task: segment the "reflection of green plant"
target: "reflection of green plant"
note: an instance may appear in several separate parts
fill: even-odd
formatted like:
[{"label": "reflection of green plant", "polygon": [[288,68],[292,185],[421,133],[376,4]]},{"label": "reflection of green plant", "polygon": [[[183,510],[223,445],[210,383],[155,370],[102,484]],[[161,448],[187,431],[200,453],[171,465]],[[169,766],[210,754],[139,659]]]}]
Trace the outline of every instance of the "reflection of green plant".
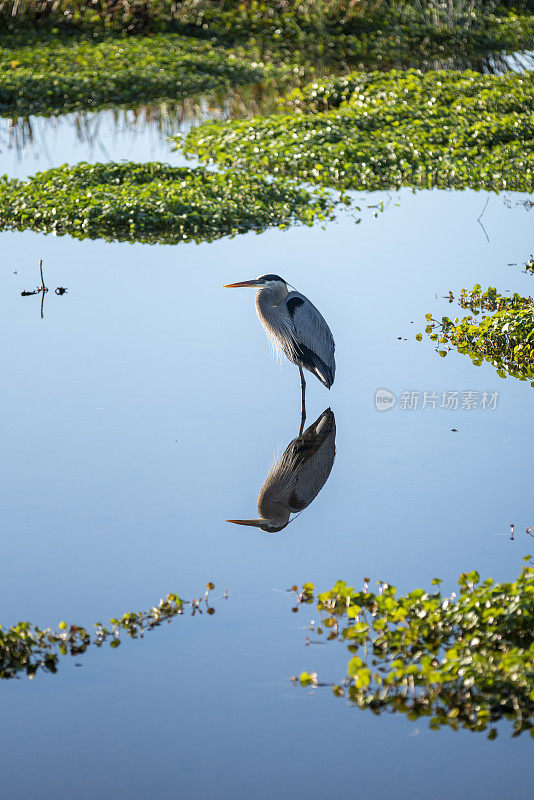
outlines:
[{"label": "reflection of green plant", "polygon": [[[147,611],[125,613],[120,619],[110,619],[111,628],[107,628],[100,623],[95,623],[96,632],[92,638],[85,628],[74,625],[67,626],[65,622],[60,623],[58,630],[41,629],[26,622],[22,622],[6,630],[0,626],[0,679],[14,678],[19,672],[25,672],[31,680],[39,669],[46,672],[56,673],[60,654],[77,656],[83,653],[92,645],[100,648],[108,639],[112,648],[120,646],[120,632],[126,633],[130,638],[140,638],[146,632],[182,614],[186,605],[191,605],[193,614],[203,613],[199,599],[187,604],[175,594],[171,594]],[[213,614],[214,610],[208,603],[209,592],[215,587],[211,582],[206,585],[204,596],[206,613]]]},{"label": "reflection of green plant", "polygon": [[[485,361],[491,363],[497,370],[497,374],[503,378],[508,374],[521,380],[530,380],[534,387],[534,302],[532,298],[524,298],[515,293],[510,297],[501,296],[494,287],[489,287],[485,292],[478,284],[469,292],[462,290],[459,301],[462,308],[469,308],[476,316],[482,312],[481,318],[477,320],[473,315],[453,320],[445,316],[440,320],[433,319],[431,314],[427,314],[426,332],[430,335],[430,339],[436,343],[436,351],[444,357],[454,345],[459,352],[469,355],[475,365],[479,366]],[[421,333],[416,337],[421,340]]]},{"label": "reflection of green plant", "polygon": [[224,122],[208,122],[190,130],[185,141],[186,151],[201,158],[240,168],[259,168],[269,173],[294,177],[306,182],[344,189],[371,190],[409,185],[415,187],[510,189],[530,191],[534,188],[534,74],[497,76],[482,76],[472,72],[431,72],[427,74],[411,70],[406,72],[356,73],[323,84],[314,84],[292,98],[308,113],[283,114]]},{"label": "reflection of green plant", "polygon": [[34,113],[48,113],[58,110],[84,109],[110,104],[135,104],[160,98],[178,98],[197,92],[223,88],[263,80],[265,73],[264,69],[207,42],[172,34],[162,34],[146,37],[92,39],[88,36],[69,36],[41,35],[38,40],[26,34],[3,37],[0,48],[0,108],[3,112]]},{"label": "reflection of green plant", "polygon": [[103,238],[112,240],[174,243],[191,240],[204,241],[251,230],[261,231],[271,226],[283,226],[298,220],[311,225],[316,218],[327,216],[331,205],[328,200],[311,194],[302,188],[252,175],[210,172],[204,169],[177,168],[158,163],[139,164],[131,163],[88,164],[83,162],[74,167],[64,166],[44,171],[25,181],[0,178],[0,227],[36,230],[70,235],[80,238]]},{"label": "reflection of green plant", "polygon": [[[317,595],[317,609],[323,616],[316,633],[326,632],[328,639],[346,642],[351,655],[344,684],[333,686],[337,696],[346,695],[357,706],[379,713],[386,710],[405,713],[413,720],[423,716],[430,717],[430,727],[463,727],[475,731],[489,730],[489,739],[498,734],[492,724],[503,718],[513,721],[514,735],[533,728],[534,702],[534,569],[527,563],[515,583],[495,583],[490,579],[481,582],[477,572],[466,573],[459,578],[459,596],[443,597],[439,589],[429,594],[421,588],[399,597],[394,586],[381,582],[377,593],[369,591],[366,584],[360,592],[340,581],[330,590]],[[306,584],[300,595],[300,602],[311,603],[314,598],[312,584]],[[301,684],[317,683],[317,675],[304,672],[300,677]]]},{"label": "reflection of green plant", "polygon": [[292,35],[293,39],[313,32],[317,33],[348,29],[360,21],[387,24],[425,24],[439,29],[459,26],[480,28],[499,6],[505,14],[506,5],[522,12],[533,0],[515,0],[508,2],[496,0],[427,0],[423,3],[418,0],[296,0],[270,0],[269,4],[261,0],[151,0],[40,0],[0,0],[0,22],[10,27],[51,23],[69,28],[74,27],[96,30],[109,29],[119,31],[159,30],[178,24],[206,26],[210,32],[230,32],[237,36],[255,33]]},{"label": "reflection of green plant", "polygon": [[[346,71],[350,67],[453,66],[460,69],[470,65],[484,72],[507,67],[503,55],[530,48],[534,31],[534,16],[505,13],[500,17],[480,11],[475,16],[464,11],[474,1],[421,4],[419,0],[388,3],[365,0],[341,2],[227,2],[222,9],[219,0],[213,2],[158,0],[151,2],[113,0],[0,0],[0,27],[8,28],[0,44],[0,111],[22,115],[145,102],[150,100],[182,98],[192,93],[256,83],[272,76],[284,81],[292,75],[294,86],[304,74]],[[126,32],[147,34],[126,37]]]}]

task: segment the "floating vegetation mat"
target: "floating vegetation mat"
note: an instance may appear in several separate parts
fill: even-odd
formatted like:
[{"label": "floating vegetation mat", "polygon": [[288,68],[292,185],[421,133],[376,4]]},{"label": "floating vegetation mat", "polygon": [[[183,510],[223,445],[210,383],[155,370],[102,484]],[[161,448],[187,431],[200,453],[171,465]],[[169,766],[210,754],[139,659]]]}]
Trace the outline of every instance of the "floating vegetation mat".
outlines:
[{"label": "floating vegetation mat", "polygon": [[[485,292],[477,283],[470,292],[463,289],[458,302],[462,308],[471,310],[473,314],[460,319],[445,316],[438,320],[427,314],[426,332],[436,344],[436,350],[440,356],[446,356],[453,347],[470,357],[474,364],[480,366],[484,361],[492,364],[501,378],[505,378],[507,374],[520,380],[529,380],[534,387],[534,301],[531,297],[525,298],[516,293],[508,297],[500,295],[495,288],[489,287]],[[422,334],[416,337],[421,340]]]},{"label": "floating vegetation mat", "polygon": [[171,593],[147,611],[129,612],[118,618],[111,619],[108,627],[99,622],[94,624],[94,634],[89,633],[85,628],[61,622],[56,631],[50,628],[42,629],[27,622],[22,622],[8,629],[0,628],[0,679],[8,679],[16,677],[20,673],[25,673],[31,680],[38,670],[51,673],[57,672],[59,657],[68,655],[77,656],[83,653],[91,646],[101,647],[106,641],[113,649],[121,644],[121,633],[133,639],[142,638],[144,634],[165,622],[169,622],[189,608],[193,615],[206,613],[211,616],[216,611],[209,603],[209,592],[215,588],[211,582],[206,585],[203,597],[192,601],[184,601],[176,594]]},{"label": "floating vegetation mat", "polygon": [[137,106],[140,102],[164,98],[177,98],[194,93],[259,81],[266,75],[263,69],[207,42],[173,34],[161,34],[145,37],[93,39],[89,36],[57,36],[41,34],[39,41],[29,33],[3,37],[0,43],[0,113],[43,114],[129,103]]},{"label": "floating vegetation mat", "polygon": [[299,221],[308,224],[331,213],[332,204],[329,200],[283,181],[273,181],[264,177],[231,172],[217,173],[203,169],[177,168],[159,163],[111,163],[89,164],[83,162],[74,167],[64,166],[39,173],[25,181],[0,177],[0,227],[69,234],[77,238],[87,238],[154,243],[175,243],[183,241],[210,241],[220,237],[254,230],[258,232],[272,226],[283,226]]},{"label": "floating vegetation mat", "polygon": [[[481,582],[477,571],[460,576],[458,593],[444,598],[439,589],[440,580],[433,580],[438,590],[429,593],[420,588],[399,597],[394,586],[381,582],[376,593],[368,590],[368,578],[360,592],[340,580],[330,590],[314,596],[314,584],[305,584],[299,595],[299,604],[316,602],[321,621],[315,623],[314,634],[346,644],[351,655],[344,680],[333,686],[335,696],[345,696],[358,707],[372,710],[376,714],[386,711],[405,713],[411,721],[427,716],[432,730],[445,726],[488,732],[491,739],[498,735],[494,723],[504,718],[512,720],[514,735],[533,729],[534,701],[534,571],[527,556],[526,564],[515,582],[497,583],[490,579]],[[321,685],[316,673],[303,672],[298,680],[304,685]]]},{"label": "floating vegetation mat", "polygon": [[416,71],[355,73],[295,92],[290,99],[291,113],[222,122],[207,122],[191,130],[185,139],[185,151],[204,160],[238,168],[255,168],[277,176],[286,176],[314,184],[346,190],[373,190],[409,186],[425,188],[463,188],[528,191],[534,190],[534,73],[485,76],[472,72]]}]

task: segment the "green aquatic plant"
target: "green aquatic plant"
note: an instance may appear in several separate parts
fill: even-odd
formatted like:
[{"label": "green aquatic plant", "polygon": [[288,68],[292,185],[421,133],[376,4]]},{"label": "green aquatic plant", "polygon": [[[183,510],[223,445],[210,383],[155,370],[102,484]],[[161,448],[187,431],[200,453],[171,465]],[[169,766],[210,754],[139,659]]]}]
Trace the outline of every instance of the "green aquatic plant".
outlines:
[{"label": "green aquatic plant", "polygon": [[253,230],[259,232],[271,226],[283,227],[297,221],[310,224],[331,214],[332,204],[327,198],[312,194],[304,188],[250,174],[226,172],[211,172],[204,169],[179,168],[159,163],[107,163],[89,164],[83,162],[73,167],[66,165],[39,173],[27,180],[13,180],[4,175],[0,180],[0,228],[30,229],[87,238],[154,243],[176,243],[186,241],[206,241]]},{"label": "green aquatic plant", "polygon": [[[426,315],[427,324],[425,330],[432,341],[436,343],[436,350],[440,356],[446,356],[453,347],[459,352],[468,355],[477,367],[486,361],[496,368],[498,376],[504,379],[507,374],[520,380],[529,380],[534,387],[534,301],[531,297],[525,298],[516,293],[507,297],[499,294],[493,286],[484,291],[478,283],[469,291],[462,289],[459,299],[460,306],[474,313],[461,319],[444,316],[440,320],[434,319],[430,313]],[[422,335],[418,334],[416,338],[421,341]]]},{"label": "green aquatic plant", "polygon": [[425,188],[472,188],[498,191],[503,189],[532,191],[534,187],[534,72],[523,75],[484,76],[471,72],[393,72],[357,73],[322,84],[314,84],[290,100],[299,112],[221,122],[208,122],[190,130],[185,139],[184,150],[202,160],[241,169],[256,169],[314,184],[346,190],[373,190],[409,186]]},{"label": "green aquatic plant", "polygon": [[[315,634],[346,644],[350,655],[344,680],[333,686],[335,696],[345,696],[356,706],[379,714],[385,711],[404,713],[413,721],[426,716],[432,729],[448,726],[456,730],[461,727],[474,731],[487,731],[491,739],[497,735],[495,723],[505,718],[512,722],[514,735],[533,729],[534,703],[534,572],[528,556],[519,577],[513,582],[497,583],[490,579],[482,581],[476,571],[460,576],[458,594],[442,596],[437,579],[432,582],[436,588],[430,593],[420,588],[401,596],[389,583],[379,582],[377,592],[369,591],[367,578],[361,591],[339,580],[331,590],[314,595],[314,584],[306,584],[298,593],[298,606],[316,601],[321,620],[313,628]],[[302,685],[321,685],[315,673],[303,672],[298,679]]]},{"label": "green aquatic plant", "polygon": [[0,113],[42,114],[120,104],[134,104],[162,98],[178,98],[200,92],[260,81],[266,76],[263,68],[208,42],[168,33],[141,37],[95,39],[84,35],[60,36],[49,33],[37,37],[26,34],[5,36],[0,39]]},{"label": "green aquatic plant", "polygon": [[147,2],[94,0],[88,3],[77,0],[0,0],[0,26],[8,29],[0,37],[0,114],[47,114],[117,105],[133,105],[158,99],[176,99],[196,93],[291,77],[295,86],[305,74],[343,72],[352,67],[464,66],[471,65],[483,71],[494,70],[493,59],[504,69],[503,54],[529,49],[534,36],[534,17],[527,15],[464,14],[453,27],[432,22],[419,12],[424,4],[407,2],[401,14],[396,3],[377,14],[375,0],[341,3],[237,3],[201,2],[194,0],[178,3],[162,0]]},{"label": "green aquatic plant", "polygon": [[527,113],[532,111],[534,84],[532,75],[507,74],[498,76],[478,74],[472,71],[457,71],[441,70],[426,72],[415,70],[401,71],[391,70],[387,72],[365,72],[357,71],[311,83],[300,89],[296,89],[282,101],[286,108],[303,114],[322,112],[341,108],[351,108],[364,114],[380,111],[384,111],[389,117],[398,116],[400,122],[407,120],[427,120],[430,128],[439,109],[458,113],[464,125],[478,113]]},{"label": "green aquatic plant", "polygon": [[145,633],[183,614],[189,605],[192,615],[206,613],[211,616],[216,611],[209,603],[209,594],[214,588],[214,584],[210,582],[206,587],[203,598],[189,602],[172,593],[147,611],[129,612],[118,618],[111,618],[108,628],[100,623],[94,625],[95,631],[93,635],[82,627],[61,622],[56,630],[50,628],[42,629],[27,622],[21,622],[7,629],[0,627],[0,679],[11,679],[24,672],[31,680],[38,671],[53,673],[57,671],[60,656],[79,656],[91,646],[100,647],[107,641],[113,649],[121,644],[121,633],[133,639],[142,638]]}]

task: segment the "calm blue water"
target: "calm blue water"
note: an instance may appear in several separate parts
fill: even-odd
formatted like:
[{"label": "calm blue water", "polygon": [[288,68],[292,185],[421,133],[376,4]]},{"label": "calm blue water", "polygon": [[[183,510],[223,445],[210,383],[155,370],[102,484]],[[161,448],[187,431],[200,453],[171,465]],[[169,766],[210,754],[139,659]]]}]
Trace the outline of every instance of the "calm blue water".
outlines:
[{"label": "calm blue water", "polygon": [[[531,483],[534,393],[528,384],[498,378],[489,364],[478,368],[457,353],[440,360],[429,341],[415,342],[426,313],[457,313],[442,296],[477,282],[529,295],[534,279],[520,270],[532,251],[532,213],[518,203],[524,195],[492,195],[482,219],[490,242],[477,221],[488,195],[474,192],[406,192],[394,193],[384,214],[367,207],[389,199],[386,193],[359,195],[363,222],[346,217],[331,225],[245,235],[203,245],[155,246],[82,241],[27,233],[1,233],[2,419],[1,623],[7,626],[21,619],[45,626],[64,620],[86,625],[153,604],[171,590],[186,598],[199,597],[207,580],[215,581],[215,616],[184,617],[114,651],[106,648],[62,661],[58,675],[2,682],[2,798],[123,797],[141,800],[324,797],[347,791],[359,798],[467,797],[494,800],[531,798],[531,737],[511,740],[505,725],[496,743],[466,732],[434,732],[400,717],[372,717],[324,691],[293,688],[288,677],[307,668],[329,681],[342,678],[347,659],[342,645],[304,646],[312,609],[291,615],[292,598],[283,590],[310,579],[322,590],[337,580],[386,579],[406,591],[440,576],[451,591],[458,573],[475,568],[497,579],[514,578],[534,544],[523,530],[534,523]],[[297,369],[272,359],[248,290],[225,291],[223,284],[277,271],[319,306],[336,337],[338,373],[331,393],[309,377],[308,424],[329,406],[335,414],[337,455],[330,478],[314,502],[279,535],[225,523],[226,519],[256,517],[256,498],[273,460],[299,432],[300,394]],[[44,136],[20,155],[3,146],[0,170],[19,177],[59,163],[114,158],[183,162],[150,127],[119,135],[108,112],[94,118],[104,150],[78,138],[71,118],[35,122]],[[496,410],[377,410],[373,399],[379,387],[400,395],[404,391],[500,392]],[[39,283],[38,259],[43,258],[49,288],[41,321],[40,298],[19,296]],[[509,523],[516,524],[516,541],[509,541]],[[55,296],[54,287],[67,286],[67,295]]]}]

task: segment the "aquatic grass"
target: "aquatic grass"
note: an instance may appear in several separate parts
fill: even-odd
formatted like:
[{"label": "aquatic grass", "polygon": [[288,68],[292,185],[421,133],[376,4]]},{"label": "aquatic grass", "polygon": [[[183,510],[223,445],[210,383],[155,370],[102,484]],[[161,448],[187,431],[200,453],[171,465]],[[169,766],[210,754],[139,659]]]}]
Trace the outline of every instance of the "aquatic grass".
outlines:
[{"label": "aquatic grass", "polygon": [[184,144],[185,152],[202,160],[240,169],[259,169],[274,175],[295,178],[305,182],[345,190],[373,190],[410,186],[424,188],[471,188],[498,191],[504,189],[530,191],[534,190],[534,75],[481,76],[473,72],[393,71],[383,73],[355,74],[312,86],[292,96],[290,101],[299,112],[223,122],[207,122],[189,131]]},{"label": "aquatic grass", "polygon": [[184,21],[190,22],[189,31],[196,30],[232,45],[238,42],[249,51],[256,50],[264,60],[283,60],[301,64],[307,60],[324,64],[345,68],[359,65],[420,66],[434,59],[459,58],[479,53],[500,53],[531,49],[534,33],[534,19],[524,0],[506,6],[493,0],[428,0],[424,2],[417,0],[333,0],[281,1],[265,3],[261,0],[221,3],[217,0],[191,0],[192,15],[186,12],[188,3],[183,3]]},{"label": "aquatic grass", "polygon": [[80,28],[136,31],[165,29],[178,24],[230,28],[235,34],[260,30],[275,33],[282,26],[284,30],[297,31],[303,34],[310,31],[320,32],[326,29],[349,27],[359,22],[424,22],[435,27],[449,27],[461,25],[472,27],[480,25],[497,11],[505,13],[510,9],[521,12],[534,9],[532,0],[428,0],[321,0],[270,0],[269,4],[260,0],[163,0],[0,0],[0,23],[10,28],[51,24]]},{"label": "aquatic grass", "polygon": [[179,168],[159,163],[140,164],[131,162],[90,164],[83,162],[73,167],[66,165],[39,173],[27,180],[13,180],[4,175],[0,180],[0,228],[24,229],[70,235],[77,238],[100,238],[111,240],[157,243],[176,243],[186,241],[210,241],[217,238],[253,230],[259,232],[273,226],[283,227],[298,221],[311,225],[316,220],[331,215],[332,205],[326,196],[315,195],[301,187],[251,174],[224,172],[211,172],[204,169]]},{"label": "aquatic grass", "polygon": [[0,113],[49,114],[56,112],[101,107],[106,105],[127,104],[137,105],[144,101],[181,97],[204,91],[228,88],[241,84],[258,82],[265,77],[265,69],[208,42],[173,34],[120,38],[106,37],[98,39],[77,35],[68,36],[19,34],[1,37],[0,42]]},{"label": "aquatic grass", "polygon": [[[380,581],[376,592],[369,591],[367,578],[361,591],[339,581],[327,591],[316,594],[313,584],[307,583],[300,591],[295,587],[299,600],[294,612],[302,605],[315,602],[321,620],[311,625],[314,635],[346,644],[350,657],[344,679],[333,686],[334,696],[347,698],[355,706],[379,714],[386,711],[405,714],[414,721],[426,716],[431,729],[449,727],[455,730],[463,728],[476,732],[487,731],[490,739],[497,737],[496,723],[504,718],[512,722],[514,737],[527,730],[533,734],[534,700],[534,571],[528,558],[516,581],[497,583],[490,579],[482,581],[476,570],[460,575],[458,594],[443,596],[439,588],[440,580],[433,580],[434,589],[429,592],[419,588],[400,596],[393,585]],[[303,685],[323,685],[315,672],[302,672],[298,680]]]},{"label": "aquatic grass", "polygon": [[0,0],[0,23],[9,28],[32,27],[50,25],[97,30],[104,29],[130,31],[141,31],[167,28],[181,16],[181,8],[184,2],[173,0]]},{"label": "aquatic grass", "polygon": [[21,622],[7,629],[0,627],[0,679],[11,679],[23,672],[32,680],[38,671],[56,674],[60,656],[80,656],[91,646],[101,647],[107,640],[112,648],[120,646],[122,633],[133,639],[142,638],[145,633],[183,614],[189,605],[192,615],[207,613],[211,615],[216,611],[209,603],[209,593],[215,588],[213,582],[208,582],[202,598],[184,602],[176,593],[170,593],[147,611],[129,612],[118,618],[111,618],[108,628],[99,622],[94,624],[95,632],[92,636],[84,627],[61,622],[56,630],[50,628],[42,629],[27,622]]},{"label": "aquatic grass", "polygon": [[[511,296],[502,296],[493,286],[484,291],[478,283],[469,291],[462,289],[459,299],[460,306],[474,313],[461,319],[444,316],[440,320],[434,319],[431,313],[426,315],[426,332],[436,345],[436,352],[444,358],[452,348],[470,357],[476,367],[487,361],[496,369],[499,377],[504,378],[508,375],[523,381],[529,380],[534,387],[534,301],[531,297],[525,298],[516,293]],[[421,341],[423,334],[418,334],[416,338]]]},{"label": "aquatic grass", "polygon": [[217,0],[192,0],[182,3],[184,30],[193,35],[206,36],[232,47],[238,45],[255,58],[278,66],[282,63],[313,67],[321,74],[359,68],[425,67],[450,66],[465,68],[474,62],[481,71],[493,71],[492,58],[501,63],[502,54],[531,49],[534,38],[534,17],[528,13],[523,0],[511,9],[491,1],[476,0],[477,13],[472,13],[473,0],[452,0],[448,2],[409,0],[310,1],[295,0],[265,3],[261,0],[222,3]]},{"label": "aquatic grass", "polygon": [[[422,3],[417,0],[378,1],[374,0],[308,2],[221,2],[217,0],[89,0],[0,0],[0,29],[5,31],[0,41],[10,63],[20,62],[15,76],[3,70],[7,107],[22,113],[52,113],[60,109],[116,103],[130,103],[146,99],[171,98],[215,87],[217,76],[200,58],[194,65],[188,54],[200,53],[206,60],[217,61],[233,85],[265,77],[256,63],[262,60],[268,73],[279,74],[290,69],[298,71],[345,71],[351,67],[454,66],[461,69],[471,64],[482,71],[494,69],[492,59],[503,69],[502,54],[531,49],[534,38],[534,16],[521,7],[519,14],[498,6],[499,15],[493,14],[495,3],[476,2],[477,14],[469,12],[474,0]],[[40,51],[39,78],[40,96],[30,73],[20,67],[36,49]],[[90,59],[82,53],[81,64],[88,63],[77,82],[72,69],[81,47],[92,48]],[[105,63],[109,51],[117,68],[117,51],[126,54],[116,76],[110,75]],[[165,74],[155,74],[150,55],[157,55]],[[60,44],[63,49],[59,60],[48,50]],[[136,73],[128,73],[128,62],[135,61]]]}]

